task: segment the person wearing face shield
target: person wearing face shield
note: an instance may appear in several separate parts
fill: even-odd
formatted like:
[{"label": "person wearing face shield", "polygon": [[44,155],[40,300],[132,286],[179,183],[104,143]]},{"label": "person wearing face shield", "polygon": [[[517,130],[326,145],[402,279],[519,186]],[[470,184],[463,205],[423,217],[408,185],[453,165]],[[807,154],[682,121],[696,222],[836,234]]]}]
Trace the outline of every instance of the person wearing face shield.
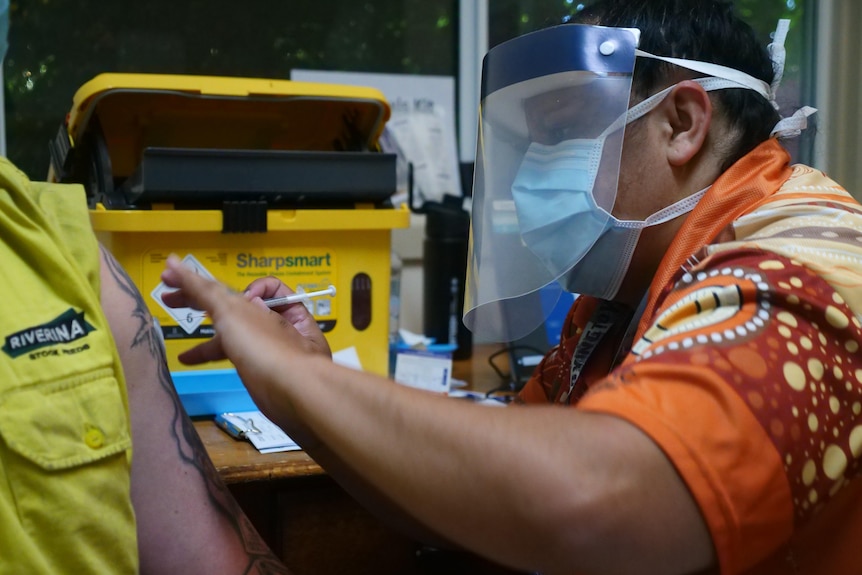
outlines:
[{"label": "person wearing face shield", "polygon": [[553,573],[662,573],[832,574],[862,572],[862,556],[854,549],[862,534],[862,484],[858,477],[862,452],[862,242],[862,207],[842,187],[811,167],[792,164],[780,141],[805,129],[810,107],[784,117],[774,100],[783,70],[786,22],[781,22],[768,49],[760,45],[726,0],[606,0],[590,4],[569,23],[522,36],[492,49],[485,57],[464,321],[479,339],[514,340],[542,323],[530,304],[540,290],[577,293],[558,346],[547,355],[519,396],[520,404],[503,410],[453,402],[330,363],[326,343],[301,305],[273,313],[256,299],[290,291],[273,278],[258,280],[243,297],[201,278],[172,258],[161,278],[178,290],[164,300],[208,310],[218,335],[180,358],[190,363],[230,357],[260,408],[286,429],[330,474],[371,508],[422,535],[463,547],[517,570]]}]

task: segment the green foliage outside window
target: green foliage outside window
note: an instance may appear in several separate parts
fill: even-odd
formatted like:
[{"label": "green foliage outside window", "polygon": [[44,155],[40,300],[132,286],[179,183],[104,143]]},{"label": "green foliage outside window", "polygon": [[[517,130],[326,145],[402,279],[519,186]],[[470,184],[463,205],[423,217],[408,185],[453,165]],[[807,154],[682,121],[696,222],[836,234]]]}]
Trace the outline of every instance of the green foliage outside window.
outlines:
[{"label": "green foliage outside window", "polygon": [[[108,0],[11,0],[10,48],[4,66],[7,148],[9,157],[33,179],[45,178],[48,164],[47,146],[69,109],[75,92],[85,82],[102,72],[132,72],[288,78],[292,68],[443,75],[458,75],[458,0],[251,0],[242,3],[231,0],[150,0],[143,2]],[[803,29],[805,0],[737,0],[737,8],[767,43],[779,17],[792,18],[782,100],[789,99],[788,110],[798,107],[801,96],[801,63],[807,39]],[[489,0],[489,42],[491,46],[512,37],[563,21],[578,11],[581,2],[565,0]]]},{"label": "green foliage outside window", "polygon": [[288,79],[292,68],[445,75],[457,74],[457,0],[245,0],[148,0],[142,3],[119,0],[11,0],[9,49],[4,68],[7,146],[8,156],[32,178],[45,179],[48,166],[48,144],[68,111],[76,89],[102,72],[194,74]]}]

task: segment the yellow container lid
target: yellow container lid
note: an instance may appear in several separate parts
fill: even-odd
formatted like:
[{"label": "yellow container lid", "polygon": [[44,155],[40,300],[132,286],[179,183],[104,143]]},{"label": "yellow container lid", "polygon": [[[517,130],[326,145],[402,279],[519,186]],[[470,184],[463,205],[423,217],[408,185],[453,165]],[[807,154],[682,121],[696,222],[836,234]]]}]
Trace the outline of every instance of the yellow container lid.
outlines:
[{"label": "yellow container lid", "polygon": [[[360,231],[403,228],[409,227],[410,211],[405,203],[393,209],[376,209],[373,205],[365,206],[360,205],[353,209],[273,209],[267,211],[267,232],[336,230],[341,231]],[[109,210],[100,205],[89,212],[94,229],[101,232],[128,233],[156,232],[161,233],[211,232],[222,232],[223,214],[220,210],[175,210],[171,209],[137,210]]]},{"label": "yellow container lid", "polygon": [[80,87],[73,97],[73,104],[67,119],[67,130],[73,145],[92,130],[100,130],[105,140],[113,176],[121,178],[130,176],[139,164],[143,150],[148,147],[254,150],[363,151],[377,149],[377,141],[391,112],[383,93],[373,88],[273,79],[176,75],[108,73],[97,76]]}]

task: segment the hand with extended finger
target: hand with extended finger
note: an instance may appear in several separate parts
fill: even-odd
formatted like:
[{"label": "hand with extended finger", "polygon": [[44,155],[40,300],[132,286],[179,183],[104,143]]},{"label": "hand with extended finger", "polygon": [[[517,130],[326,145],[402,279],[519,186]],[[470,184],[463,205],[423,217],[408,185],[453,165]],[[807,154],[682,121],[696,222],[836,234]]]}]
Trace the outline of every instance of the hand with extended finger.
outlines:
[{"label": "hand with extended finger", "polygon": [[[316,349],[331,358],[331,352],[328,342],[320,329],[316,320],[303,303],[298,302],[272,308],[295,327]],[[244,293],[245,297],[253,301],[259,299],[263,300],[290,295],[296,293],[274,276],[270,276],[256,280],[249,285]]]},{"label": "hand with extended finger", "polygon": [[[269,392],[273,386],[288,381],[292,373],[299,377],[311,358],[321,358],[320,343],[307,338],[284,316],[270,309],[257,298],[250,300],[241,294],[233,292],[221,284],[202,277],[183,265],[179,258],[171,255],[161,277],[163,283],[177,290],[163,295],[163,301],[173,307],[191,307],[206,311],[215,326],[215,337],[181,354],[178,359],[185,364],[196,364],[227,358],[232,361],[255,402],[266,413],[278,412],[286,414],[293,410],[287,405],[274,406]],[[285,365],[291,366],[291,370],[285,370]],[[299,305],[306,314],[305,306]]]}]

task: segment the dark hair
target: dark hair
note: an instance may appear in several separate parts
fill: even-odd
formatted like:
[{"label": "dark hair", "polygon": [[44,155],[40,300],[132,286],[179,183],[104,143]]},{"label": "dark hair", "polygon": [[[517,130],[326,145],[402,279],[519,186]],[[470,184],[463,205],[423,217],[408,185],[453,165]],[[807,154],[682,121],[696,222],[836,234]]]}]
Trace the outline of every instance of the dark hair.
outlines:
[{"label": "dark hair", "polygon": [[[570,21],[608,26],[638,28],[641,33],[639,48],[652,54],[714,63],[742,71],[769,84],[773,83],[775,71],[765,46],[760,43],[750,26],[736,15],[732,2],[728,0],[600,0],[584,8]],[[736,139],[727,146],[723,170],[768,138],[780,116],[771,103],[754,91],[740,88],[719,90],[712,93],[717,110],[726,120]],[[667,86],[673,73],[680,68],[654,59],[638,57],[633,78],[634,95],[642,99]]]}]

